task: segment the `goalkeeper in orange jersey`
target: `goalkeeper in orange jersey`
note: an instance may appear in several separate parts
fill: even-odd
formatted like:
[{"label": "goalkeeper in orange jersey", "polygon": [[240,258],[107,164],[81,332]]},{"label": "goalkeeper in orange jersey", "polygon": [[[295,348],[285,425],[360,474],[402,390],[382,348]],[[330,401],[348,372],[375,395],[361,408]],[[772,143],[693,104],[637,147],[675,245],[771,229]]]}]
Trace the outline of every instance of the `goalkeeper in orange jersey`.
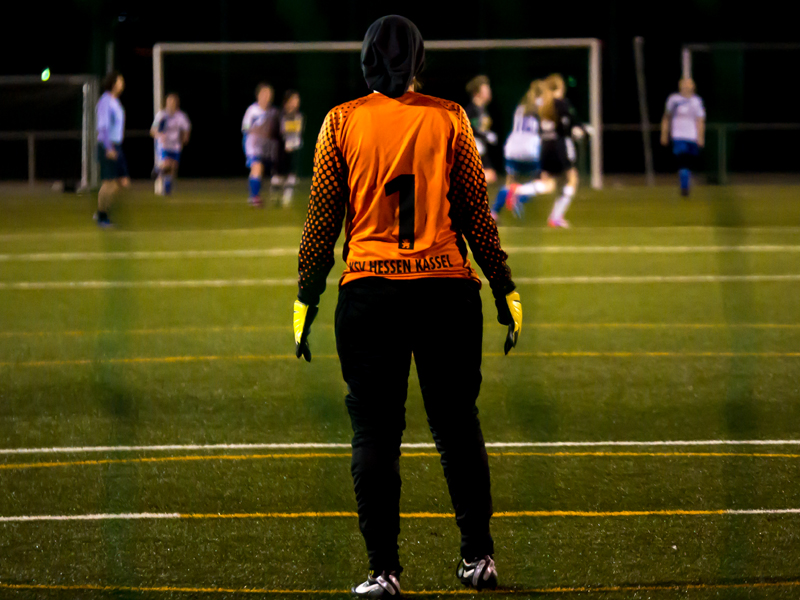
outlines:
[{"label": "goalkeeper in orange jersey", "polygon": [[467,242],[490,285],[498,312],[498,321],[508,327],[504,346],[506,354],[517,342],[523,313],[488,205],[486,182],[472,130],[464,110],[455,103],[414,92],[414,79],[424,66],[424,45],[416,26],[401,16],[386,16],[369,26],[362,48],[362,70],[371,93],[330,110],[317,139],[309,208],[299,252],[299,293],[294,309],[295,353],[311,361],[308,334],[334,260],[334,244],[345,221],[344,263],[335,317],[337,351],[348,392],[345,400],[353,429],[351,466],[361,531],[366,543],[371,571],[366,581],[352,589],[356,596],[374,598],[399,596],[401,567],[398,551],[400,487],[399,463],[409,372],[413,354],[430,428],[439,453],[461,533],[461,558],[455,571],[463,584],[476,589],[492,588],[498,583],[490,525],[492,509],[488,460],[476,407],[481,381],[483,322],[479,279],[467,256]]}]

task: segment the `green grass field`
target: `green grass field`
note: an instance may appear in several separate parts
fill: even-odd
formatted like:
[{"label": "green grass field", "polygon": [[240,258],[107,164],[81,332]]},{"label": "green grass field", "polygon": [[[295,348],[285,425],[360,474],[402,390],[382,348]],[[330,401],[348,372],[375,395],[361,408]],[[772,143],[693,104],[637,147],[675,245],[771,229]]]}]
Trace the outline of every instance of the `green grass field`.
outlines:
[{"label": "green grass field", "polygon": [[[167,201],[137,187],[115,207],[116,230],[99,231],[91,220],[92,198],[2,191],[0,217],[0,598],[138,598],[341,597],[367,573],[366,554],[357,526],[349,469],[350,428],[332,330],[335,284],[324,295],[312,333],[313,363],[295,360],[290,321],[299,239],[306,204],[253,211],[244,202],[245,182],[178,182],[176,197]],[[503,213],[500,232],[523,301],[525,320],[518,348],[502,357],[503,328],[496,323],[491,295],[484,289],[485,335],[484,383],[479,404],[491,461],[496,517],[493,524],[501,589],[481,596],[623,598],[800,598],[800,440],[800,374],[800,188],[778,186],[699,187],[687,202],[672,188],[628,188],[580,191],[569,214],[571,231],[542,228],[552,199],[535,200],[520,221]],[[404,592],[425,597],[469,596],[455,578],[459,537],[412,370],[404,443],[403,481],[401,550]]]}]

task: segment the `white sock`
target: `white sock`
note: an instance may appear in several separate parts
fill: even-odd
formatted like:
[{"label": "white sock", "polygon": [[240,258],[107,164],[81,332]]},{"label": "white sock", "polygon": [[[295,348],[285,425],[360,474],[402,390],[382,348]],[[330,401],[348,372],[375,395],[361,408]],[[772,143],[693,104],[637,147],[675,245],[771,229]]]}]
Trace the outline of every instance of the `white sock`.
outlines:
[{"label": "white sock", "polygon": [[558,221],[562,219],[570,205],[575,193],[575,188],[572,186],[565,186],[562,190],[562,194],[555,202],[549,218],[554,221]]},{"label": "white sock", "polygon": [[517,188],[516,194],[522,196],[535,196],[547,192],[547,186],[542,180],[535,180],[522,185]]}]

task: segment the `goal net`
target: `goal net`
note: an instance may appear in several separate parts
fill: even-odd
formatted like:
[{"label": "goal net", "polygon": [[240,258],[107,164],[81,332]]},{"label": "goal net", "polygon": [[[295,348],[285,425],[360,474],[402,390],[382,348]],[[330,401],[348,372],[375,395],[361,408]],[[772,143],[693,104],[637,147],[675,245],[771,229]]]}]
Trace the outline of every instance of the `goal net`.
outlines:
[{"label": "goal net", "polygon": [[[182,173],[187,176],[224,177],[244,175],[240,128],[243,113],[254,100],[254,89],[259,82],[267,81],[275,87],[277,105],[288,88],[299,91],[306,120],[305,144],[301,152],[301,176],[310,174],[315,137],[327,111],[335,105],[369,93],[361,74],[360,59],[361,42],[310,42],[306,43],[159,43],[153,47],[154,111],[161,109],[166,94],[176,92],[181,96],[181,106],[193,122],[191,149],[187,151]],[[595,39],[426,41],[426,68],[420,77],[424,93],[467,104],[466,83],[476,75],[487,75],[491,81],[493,100],[488,109],[500,141],[493,151],[496,165],[502,166],[502,144],[511,129],[515,109],[532,80],[561,72],[568,85],[568,96],[591,133],[580,160],[594,188],[602,187],[602,148],[600,42]]]},{"label": "goal net", "polygon": [[4,157],[0,164],[0,180],[27,180],[32,184],[38,180],[58,180],[85,189],[97,182],[96,160],[94,156],[94,107],[98,91],[97,79],[93,76],[79,75],[50,76],[47,72],[41,76],[0,76],[0,152]]}]

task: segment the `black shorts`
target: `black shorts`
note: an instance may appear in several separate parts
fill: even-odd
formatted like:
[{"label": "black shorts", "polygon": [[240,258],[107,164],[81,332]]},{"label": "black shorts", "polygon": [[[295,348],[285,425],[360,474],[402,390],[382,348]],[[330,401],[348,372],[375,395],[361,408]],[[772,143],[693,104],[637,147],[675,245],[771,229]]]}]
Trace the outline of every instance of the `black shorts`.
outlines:
[{"label": "black shorts", "polygon": [[300,154],[299,149],[291,152],[282,151],[279,156],[277,167],[277,174],[281,176],[292,175],[297,176],[300,159]]},{"label": "black shorts", "polygon": [[542,142],[541,155],[541,170],[551,175],[558,175],[574,168],[576,156],[574,143],[571,138],[564,138],[560,137],[555,140],[547,140]]},{"label": "black shorts", "polygon": [[107,180],[114,180],[129,177],[128,167],[125,156],[123,152],[120,144],[113,144],[113,148],[117,153],[117,157],[114,161],[106,156],[106,150],[102,143],[97,143],[98,160],[100,167],[100,179],[104,181]]}]

